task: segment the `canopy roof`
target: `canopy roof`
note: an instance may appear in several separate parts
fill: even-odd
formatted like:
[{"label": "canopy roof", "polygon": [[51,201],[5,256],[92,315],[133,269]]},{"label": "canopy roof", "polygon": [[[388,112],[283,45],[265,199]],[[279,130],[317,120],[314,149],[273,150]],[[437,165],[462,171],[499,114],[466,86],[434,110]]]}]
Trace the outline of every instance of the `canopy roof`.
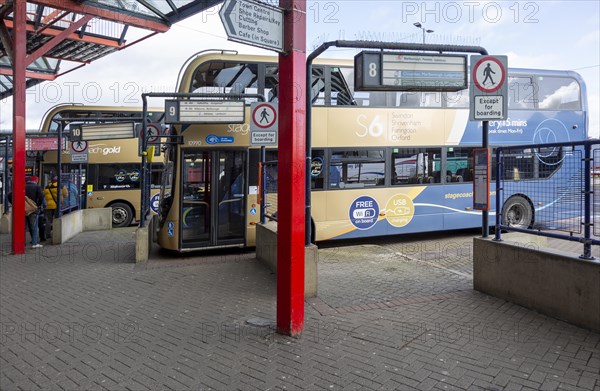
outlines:
[{"label": "canopy roof", "polygon": [[[26,21],[27,41],[27,88],[46,80],[53,80],[60,75],[59,71],[62,61],[76,64],[68,72],[126,47],[159,32],[166,32],[172,24],[219,4],[223,0],[28,0]],[[0,100],[13,94],[12,71],[13,45],[12,32],[14,27],[13,2],[22,0],[0,0]],[[145,35],[131,43],[127,43],[126,36],[131,26]]]}]

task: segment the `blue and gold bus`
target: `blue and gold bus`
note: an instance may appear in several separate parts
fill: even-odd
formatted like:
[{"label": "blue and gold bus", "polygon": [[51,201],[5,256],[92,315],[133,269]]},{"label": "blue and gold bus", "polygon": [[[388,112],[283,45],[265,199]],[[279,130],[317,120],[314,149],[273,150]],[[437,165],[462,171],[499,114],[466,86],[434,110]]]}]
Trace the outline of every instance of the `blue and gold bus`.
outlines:
[{"label": "blue and gold bus", "polygon": [[[481,225],[481,212],[472,210],[473,150],[481,145],[481,123],[469,121],[468,91],[445,92],[356,92],[353,87],[353,60],[317,60],[313,66],[312,83],[313,120],[312,125],[312,157],[315,169],[311,172],[313,240],[317,241],[477,227]],[[239,124],[173,126],[171,130],[183,137],[183,143],[167,149],[161,201],[159,243],[162,247],[178,251],[188,251],[208,248],[254,246],[256,225],[259,221],[258,178],[259,149],[250,146],[249,123]],[[510,69],[508,77],[509,99],[509,118],[504,121],[490,121],[489,139],[492,146],[584,140],[587,135],[587,106],[585,84],[576,72],[529,69]],[[186,93],[260,93],[272,102],[277,99],[278,83],[277,58],[213,52],[199,55],[185,69],[178,91]],[[503,169],[515,179],[547,180],[561,170],[561,151],[540,158],[536,153],[518,159],[530,159],[532,172],[518,172],[524,161]],[[508,198],[502,212],[514,225],[529,226],[533,225],[538,201],[523,195],[517,198]],[[267,160],[276,160],[277,149],[268,149]],[[286,200],[282,200],[278,207],[284,209]]]}]

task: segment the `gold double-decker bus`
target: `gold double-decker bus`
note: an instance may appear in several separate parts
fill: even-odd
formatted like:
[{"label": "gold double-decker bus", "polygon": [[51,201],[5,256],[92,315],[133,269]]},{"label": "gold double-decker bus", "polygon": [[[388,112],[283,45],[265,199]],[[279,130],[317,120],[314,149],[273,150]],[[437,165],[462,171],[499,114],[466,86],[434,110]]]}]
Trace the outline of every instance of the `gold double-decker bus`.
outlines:
[{"label": "gold double-decker bus", "polygon": [[[71,161],[71,143],[67,141],[61,152],[61,178],[69,178],[72,182],[80,184],[79,195],[81,208],[97,208],[112,207],[112,227],[126,227],[139,220],[140,216],[141,172],[141,158],[139,154],[138,138],[89,141],[87,145],[87,162],[81,163]],[[74,104],[62,104],[49,110],[42,119],[41,132],[58,133],[59,127],[68,135],[71,126],[82,124],[88,125],[127,122],[141,125],[142,107],[122,107],[94,106]],[[41,170],[43,185],[47,184],[53,176],[58,176],[57,151],[47,151],[43,154]],[[151,193],[154,201],[154,205],[158,205],[158,195],[163,156],[156,156],[157,163],[152,165],[151,176]],[[163,115],[163,109],[150,109],[148,113],[148,122],[159,123]],[[156,207],[151,208],[156,211]]]}]

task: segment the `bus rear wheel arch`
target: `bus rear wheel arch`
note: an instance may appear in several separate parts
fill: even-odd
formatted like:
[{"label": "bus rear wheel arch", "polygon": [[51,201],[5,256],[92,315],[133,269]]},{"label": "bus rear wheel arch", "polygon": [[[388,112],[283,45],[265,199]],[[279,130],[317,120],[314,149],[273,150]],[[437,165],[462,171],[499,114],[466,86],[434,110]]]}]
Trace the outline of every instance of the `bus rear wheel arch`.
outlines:
[{"label": "bus rear wheel arch", "polygon": [[132,206],[126,203],[122,202],[116,202],[109,205],[112,209],[112,224],[113,228],[128,227],[132,223],[134,215],[133,208]]},{"label": "bus rear wheel arch", "polygon": [[534,220],[534,212],[532,202],[527,198],[520,195],[516,195],[509,198],[504,204],[502,211],[502,225],[523,229],[527,229],[533,226]]}]

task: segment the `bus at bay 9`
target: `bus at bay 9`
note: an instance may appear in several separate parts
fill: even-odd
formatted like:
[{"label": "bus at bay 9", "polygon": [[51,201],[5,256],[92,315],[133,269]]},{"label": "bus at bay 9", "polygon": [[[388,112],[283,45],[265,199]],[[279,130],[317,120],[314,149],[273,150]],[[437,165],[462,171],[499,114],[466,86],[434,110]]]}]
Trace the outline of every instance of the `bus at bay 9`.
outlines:
[{"label": "bus at bay 9", "polygon": [[[137,138],[87,141],[87,163],[72,162],[71,142],[67,141],[61,154],[61,180],[68,178],[75,183],[80,183],[80,208],[97,208],[112,207],[112,227],[126,227],[139,220],[141,195],[140,178],[141,158],[139,154],[138,142]],[[71,126],[83,124],[90,125],[125,122],[135,124],[136,132],[142,120],[142,107],[93,106],[76,104],[63,104],[50,109],[42,120],[41,132],[57,133],[61,126],[64,132],[68,134]],[[42,157],[41,184],[46,185],[53,176],[57,176],[57,151],[46,151]],[[156,156],[151,170],[151,195],[155,201],[154,205],[158,206],[158,195],[163,156]],[[163,117],[164,108],[148,110],[148,122],[159,123]],[[151,209],[157,211],[156,206]]]},{"label": "bus at bay 9", "polygon": [[[469,121],[469,90],[454,92],[354,92],[353,60],[315,60],[312,75],[312,168],[311,172],[312,200],[312,240],[316,241],[481,227],[481,212],[473,209],[473,150],[481,145],[481,122]],[[170,129],[184,138],[182,144],[167,148],[159,214],[159,243],[162,247],[182,252],[207,248],[253,246],[260,211],[257,197],[259,149],[250,145],[249,108],[252,99],[247,99],[246,124],[175,125]],[[489,139],[491,147],[499,146],[585,140],[587,126],[587,107],[585,85],[576,72],[529,69],[509,69],[509,118],[504,121],[490,121]],[[201,53],[189,63],[182,76],[178,92],[189,93],[263,94],[268,101],[276,102],[279,87],[277,58],[220,52]],[[517,179],[547,180],[562,168],[560,151],[540,161],[535,153],[518,159],[531,159],[531,165],[536,167],[534,178],[509,167],[504,169]],[[504,204],[503,211],[518,211],[521,221],[512,221],[516,225],[532,226],[534,202],[526,205]],[[267,148],[267,161],[277,159],[277,148]],[[285,208],[287,200],[281,200],[277,208]],[[493,185],[491,192],[493,206],[495,190]]]}]

